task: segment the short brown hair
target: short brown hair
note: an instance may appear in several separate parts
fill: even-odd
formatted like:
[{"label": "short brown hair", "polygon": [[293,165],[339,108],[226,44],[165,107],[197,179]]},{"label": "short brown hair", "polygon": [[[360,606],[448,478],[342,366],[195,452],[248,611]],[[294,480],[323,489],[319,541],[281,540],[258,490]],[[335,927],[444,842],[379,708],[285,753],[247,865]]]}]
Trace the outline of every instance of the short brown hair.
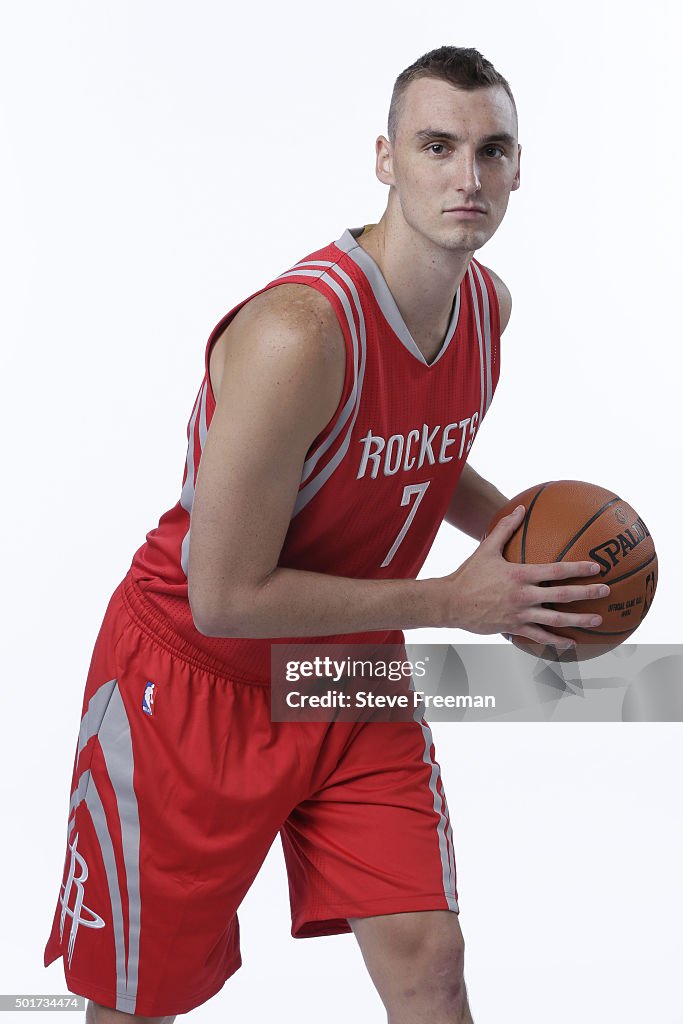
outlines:
[{"label": "short brown hair", "polygon": [[516,117],[517,115],[516,105],[508,82],[480,52],[473,48],[442,46],[423,55],[399,75],[394,85],[388,116],[388,136],[393,145],[396,134],[396,130],[403,96],[409,84],[416,79],[428,77],[444,80],[457,87],[468,91],[493,86],[501,86],[510,98]]}]

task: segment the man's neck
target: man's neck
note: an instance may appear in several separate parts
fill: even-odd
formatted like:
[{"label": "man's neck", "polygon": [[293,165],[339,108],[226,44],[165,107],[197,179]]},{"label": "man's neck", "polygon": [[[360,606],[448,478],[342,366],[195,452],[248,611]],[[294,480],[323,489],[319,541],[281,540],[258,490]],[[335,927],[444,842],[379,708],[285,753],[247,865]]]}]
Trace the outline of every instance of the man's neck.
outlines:
[{"label": "man's neck", "polygon": [[468,252],[444,252],[413,231],[401,217],[393,218],[388,208],[379,222],[368,229],[358,239],[358,243],[377,263],[389,287],[409,331],[427,359],[431,358],[439,348],[449,326],[455,294],[467,270],[472,254]]}]

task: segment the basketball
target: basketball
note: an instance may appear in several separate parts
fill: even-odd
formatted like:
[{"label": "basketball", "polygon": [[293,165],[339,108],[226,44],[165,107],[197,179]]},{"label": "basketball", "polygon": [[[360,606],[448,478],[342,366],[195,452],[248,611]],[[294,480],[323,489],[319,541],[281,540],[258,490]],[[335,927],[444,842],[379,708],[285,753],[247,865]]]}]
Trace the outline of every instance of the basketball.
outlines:
[{"label": "basketball", "polygon": [[[521,503],[526,509],[524,520],[503,549],[507,561],[538,564],[556,561],[595,561],[602,567],[599,575],[570,580],[571,584],[588,584],[600,580],[609,585],[611,593],[605,598],[555,605],[548,603],[545,607],[580,613],[595,613],[602,616],[602,623],[596,628],[569,627],[553,628],[554,632],[574,640],[578,646],[558,657],[582,660],[598,656],[618,646],[632,635],[649,610],[656,590],[658,565],[653,540],[643,520],[633,508],[612,491],[584,481],[560,480],[540,484],[521,492],[496,513],[487,530],[488,535],[502,517],[510,514]],[[512,642],[525,651],[538,655],[547,649],[543,645],[521,637],[511,636]],[[541,585],[561,585],[561,580]]]}]

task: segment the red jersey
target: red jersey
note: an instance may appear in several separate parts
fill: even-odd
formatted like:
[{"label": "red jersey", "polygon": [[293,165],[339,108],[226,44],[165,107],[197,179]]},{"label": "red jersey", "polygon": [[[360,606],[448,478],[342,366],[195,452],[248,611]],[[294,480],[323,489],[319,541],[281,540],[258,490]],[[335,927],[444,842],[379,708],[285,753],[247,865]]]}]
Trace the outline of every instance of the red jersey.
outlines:
[{"label": "red jersey", "polygon": [[402,630],[376,631],[331,636],[258,639],[203,636],[195,627],[189,604],[187,578],[191,514],[198,468],[215,405],[209,374],[211,347],[243,305],[261,292],[285,283],[305,284],[321,292],[332,303],[345,339],[346,365],[343,391],[335,414],[307,451],[296,500],[278,564],[284,567],[366,579],[416,578],[431,547],[498,382],[500,326],[497,296],[489,273],[473,258],[456,295],[448,329],[438,354],[428,363],[412,338],[379,267],[357,241],[364,228],[346,230],[338,240],[308,256],[228,312],[212,331],[205,349],[205,371],[187,428],[188,444],[181,495],[176,505],[164,514],[134,556],[128,573],[146,604],[181,636],[227,667],[235,680],[267,682],[270,678],[271,643],[403,643]]}]

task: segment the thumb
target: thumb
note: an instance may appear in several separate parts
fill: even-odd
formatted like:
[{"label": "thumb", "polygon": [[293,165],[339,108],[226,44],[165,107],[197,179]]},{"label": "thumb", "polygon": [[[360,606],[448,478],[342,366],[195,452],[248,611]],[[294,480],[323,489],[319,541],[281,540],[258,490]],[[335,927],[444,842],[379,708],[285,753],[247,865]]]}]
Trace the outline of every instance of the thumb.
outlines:
[{"label": "thumb", "polygon": [[519,505],[510,513],[500,519],[493,529],[487,534],[491,541],[501,553],[508,541],[523,521],[525,513],[525,505]]}]

